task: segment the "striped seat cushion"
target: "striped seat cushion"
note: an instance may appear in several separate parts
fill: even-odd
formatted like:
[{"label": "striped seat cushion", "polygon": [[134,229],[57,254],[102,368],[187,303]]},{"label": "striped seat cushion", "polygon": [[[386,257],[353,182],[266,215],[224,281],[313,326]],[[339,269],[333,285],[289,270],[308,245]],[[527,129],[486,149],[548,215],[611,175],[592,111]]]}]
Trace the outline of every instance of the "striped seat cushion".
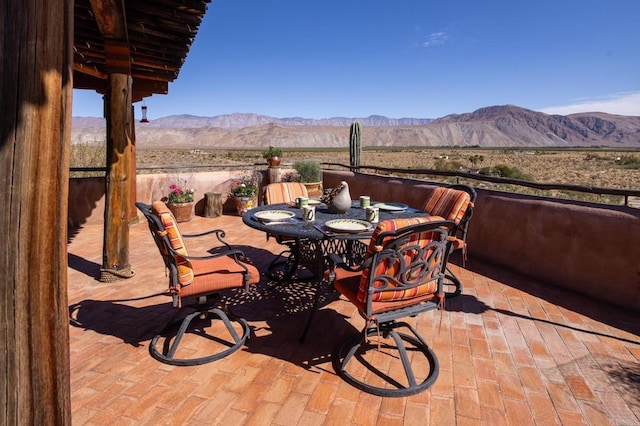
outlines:
[{"label": "striped seat cushion", "polygon": [[308,196],[307,188],[301,182],[283,182],[281,183],[272,183],[268,185],[265,190],[264,199],[265,204],[288,203],[294,201],[297,197]]},{"label": "striped seat cushion", "polygon": [[[404,288],[398,287],[397,290],[373,292],[372,301],[374,302],[397,301],[407,299],[412,299],[437,292],[437,284],[436,280],[431,280],[423,284],[415,287]],[[379,235],[385,232],[394,231],[407,226],[421,223],[444,220],[442,217],[434,216],[425,217],[403,218],[387,220],[380,222],[374,231],[368,250],[365,256],[366,259],[371,258],[375,252],[379,251],[379,247],[376,243]],[[380,262],[373,272],[368,268],[364,269],[361,276],[357,294],[357,299],[364,304],[366,301],[369,283],[369,278],[372,272],[374,277],[383,274],[394,276],[398,271],[398,263],[390,264],[386,262]],[[424,232],[422,233],[413,235],[407,244],[418,244],[423,247],[433,240],[432,232]],[[373,281],[373,287],[384,285],[379,281]],[[383,240],[382,245],[393,238],[389,237]],[[410,261],[409,256],[405,256],[405,260]]]},{"label": "striped seat cushion", "polygon": [[[230,256],[222,256],[217,258],[207,259],[195,259],[191,261],[195,278],[194,282],[190,285],[186,287],[182,287],[179,292],[181,298],[206,294],[227,289],[244,288],[244,279],[245,269]],[[246,263],[242,263],[248,270],[250,276],[248,284],[253,285],[258,283],[260,279],[260,273],[254,265]]]},{"label": "striped seat cushion", "polygon": [[[152,205],[152,211],[160,220],[166,231],[172,248],[178,253],[184,255],[188,255],[188,253],[181,234],[177,226],[175,218],[164,202],[160,201],[155,201]],[[193,269],[190,261],[182,257],[176,257],[178,273],[177,281],[182,286],[187,286],[193,283],[194,279]]]},{"label": "striped seat cushion", "polygon": [[423,211],[436,216],[440,216],[447,220],[449,220],[459,224],[466,212],[471,202],[470,195],[465,191],[442,187],[437,187],[426,201],[422,209]]}]

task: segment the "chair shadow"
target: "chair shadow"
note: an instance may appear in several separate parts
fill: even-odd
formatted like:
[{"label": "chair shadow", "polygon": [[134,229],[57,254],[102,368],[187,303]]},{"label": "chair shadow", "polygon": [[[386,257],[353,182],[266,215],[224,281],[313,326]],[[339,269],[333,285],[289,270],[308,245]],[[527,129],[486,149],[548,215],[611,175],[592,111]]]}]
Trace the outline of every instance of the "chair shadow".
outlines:
[{"label": "chair shadow", "polygon": [[[272,356],[297,365],[308,370],[327,362],[331,353],[342,339],[358,332],[339,314],[332,309],[322,309],[339,297],[338,292],[332,291],[325,282],[318,289],[315,281],[294,280],[284,283],[272,283],[263,274],[259,283],[251,287],[249,291],[239,290],[220,291],[217,305],[226,306],[232,315],[246,319],[253,331],[243,350]],[[184,317],[195,309],[195,300],[187,299],[182,309],[174,308],[166,291],[133,299],[107,300],[87,299],[69,306],[70,325],[76,327],[119,338],[123,343],[137,347],[145,345],[168,324]],[[244,251],[248,258],[261,270],[274,258],[275,254],[262,249],[245,246],[233,246]],[[315,292],[319,291],[316,310],[306,340],[301,344],[300,339],[314,304]],[[86,273],[95,268],[94,264],[74,255],[74,267]],[[155,299],[162,302],[156,304],[141,306],[141,301]],[[218,249],[210,249],[211,254]],[[326,330],[332,330],[327,335]]]},{"label": "chair shadow", "polygon": [[135,299],[121,300],[98,300],[88,299],[69,305],[69,311],[70,325],[85,330],[92,330],[100,334],[113,336],[119,338],[125,343],[137,347],[142,346],[142,342],[149,341],[171,320],[171,316],[175,314],[176,309],[172,307],[171,302],[154,305],[137,307],[122,302],[132,302],[162,296],[166,300],[171,300],[163,292]]},{"label": "chair shadow", "polygon": [[[489,263],[483,260],[475,261],[471,260],[464,266],[467,270],[499,282],[505,285],[519,290],[550,303],[580,314],[640,337],[640,319],[634,312],[595,298],[553,285],[549,285],[540,281],[506,269],[506,268]],[[460,265],[455,260],[453,264]]]},{"label": "chair shadow", "polygon": [[557,327],[568,329],[574,331],[608,338],[628,343],[640,345],[640,339],[633,340],[613,335],[573,326],[568,324],[552,321],[547,319],[534,317],[499,308],[494,308],[489,306],[474,296],[462,293],[461,295],[446,300],[446,310],[452,312],[461,312],[475,314],[481,314],[487,311],[492,311],[496,313],[521,319],[534,321],[548,324]]}]

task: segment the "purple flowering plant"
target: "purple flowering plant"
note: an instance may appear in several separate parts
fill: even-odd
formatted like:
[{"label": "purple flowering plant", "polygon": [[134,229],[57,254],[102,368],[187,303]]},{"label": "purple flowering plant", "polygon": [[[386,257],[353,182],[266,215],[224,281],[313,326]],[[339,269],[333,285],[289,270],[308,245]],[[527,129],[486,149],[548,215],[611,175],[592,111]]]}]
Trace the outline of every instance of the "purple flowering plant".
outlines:
[{"label": "purple flowering plant", "polygon": [[247,176],[248,175],[243,176],[231,185],[230,190],[230,194],[235,197],[253,197],[258,194],[259,184],[262,179],[262,175],[258,172],[254,172]]},{"label": "purple flowering plant", "polygon": [[185,188],[175,184],[170,185],[170,191],[167,197],[167,201],[172,204],[194,202],[194,189],[190,188]]}]

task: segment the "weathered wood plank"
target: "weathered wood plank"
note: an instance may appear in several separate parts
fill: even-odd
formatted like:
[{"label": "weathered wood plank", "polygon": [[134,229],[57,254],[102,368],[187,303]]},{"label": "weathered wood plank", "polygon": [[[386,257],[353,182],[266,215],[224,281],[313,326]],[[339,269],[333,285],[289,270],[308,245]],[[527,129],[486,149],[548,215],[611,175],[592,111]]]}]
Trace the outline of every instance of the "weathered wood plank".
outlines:
[{"label": "weathered wood plank", "polygon": [[123,74],[110,74],[106,99],[107,105],[107,183],[105,203],[103,262],[101,273],[101,280],[108,281],[131,276],[131,266],[129,262],[129,243],[130,179],[135,179],[135,175],[130,177],[132,140],[131,133],[131,94],[132,80],[130,76]]},{"label": "weathered wood plank", "polygon": [[69,152],[71,117],[71,82],[73,10],[71,0],[9,0],[0,3],[0,43],[4,48],[0,61],[0,195],[5,202],[0,212],[0,322],[0,375],[3,384],[0,388],[0,424],[70,424],[68,303],[67,298],[67,259],[66,244]]},{"label": "weathered wood plank", "polygon": [[121,0],[89,0],[99,29],[103,36],[110,38],[123,40],[127,40],[127,28],[124,7],[124,2]]}]

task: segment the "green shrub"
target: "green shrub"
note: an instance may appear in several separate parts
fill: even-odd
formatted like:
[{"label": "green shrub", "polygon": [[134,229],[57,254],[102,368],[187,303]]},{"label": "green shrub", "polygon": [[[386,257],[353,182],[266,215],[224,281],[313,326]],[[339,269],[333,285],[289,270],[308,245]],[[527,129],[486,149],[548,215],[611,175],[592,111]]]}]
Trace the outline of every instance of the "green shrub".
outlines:
[{"label": "green shrub", "polygon": [[616,159],[615,163],[618,165],[622,166],[626,168],[640,169],[640,157],[638,157],[631,155],[625,155]]},{"label": "green shrub", "polygon": [[493,167],[484,167],[478,172],[483,175],[494,176],[527,181],[534,181],[533,177],[520,171],[517,167],[512,167],[502,164],[500,164]]},{"label": "green shrub", "polygon": [[274,147],[270,145],[266,150],[262,152],[262,156],[265,160],[274,157],[281,157],[282,155],[282,150],[279,148]]},{"label": "green shrub", "polygon": [[[104,141],[98,142],[100,141],[92,143],[84,142],[72,144],[70,151],[70,168],[106,168],[106,145]],[[98,172],[74,172],[70,173],[70,177],[81,177],[104,176],[104,171]]]},{"label": "green shrub", "polygon": [[448,171],[455,171],[460,170],[466,168],[464,164],[457,160],[449,161],[443,158],[440,158],[435,161],[434,166],[435,170]]},{"label": "green shrub", "polygon": [[297,172],[300,177],[300,181],[305,183],[318,182],[322,181],[322,172],[321,167],[319,162],[314,160],[304,160],[300,161],[296,161],[293,165],[293,167]]}]

